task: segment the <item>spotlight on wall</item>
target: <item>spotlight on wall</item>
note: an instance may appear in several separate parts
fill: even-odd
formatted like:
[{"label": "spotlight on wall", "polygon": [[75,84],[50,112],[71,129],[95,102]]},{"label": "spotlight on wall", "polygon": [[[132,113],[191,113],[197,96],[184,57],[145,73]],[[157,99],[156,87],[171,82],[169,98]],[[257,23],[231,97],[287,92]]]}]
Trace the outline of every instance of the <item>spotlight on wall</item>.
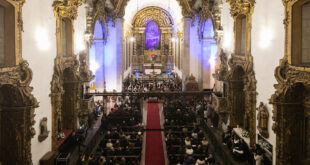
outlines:
[{"label": "spotlight on wall", "polygon": [[270,28],[262,27],[261,31],[260,32],[260,36],[259,45],[261,48],[265,48],[269,47],[273,38],[273,34],[271,29]]},{"label": "spotlight on wall", "polygon": [[37,27],[35,33],[35,38],[37,46],[39,49],[44,51],[49,49],[50,47],[50,41],[48,37],[48,31],[45,29],[41,27]]},{"label": "spotlight on wall", "polygon": [[95,74],[98,69],[99,69],[99,65],[96,61],[92,60],[90,62],[90,70]]},{"label": "spotlight on wall", "polygon": [[135,40],[135,38],[134,37],[130,37],[129,41],[130,40],[132,42],[136,41]]}]

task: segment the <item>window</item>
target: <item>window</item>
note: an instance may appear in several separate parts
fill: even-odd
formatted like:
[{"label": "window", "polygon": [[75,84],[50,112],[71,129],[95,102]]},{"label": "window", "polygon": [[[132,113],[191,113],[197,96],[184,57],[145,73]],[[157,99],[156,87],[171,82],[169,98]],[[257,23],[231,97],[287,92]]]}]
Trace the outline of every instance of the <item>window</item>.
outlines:
[{"label": "window", "polygon": [[310,66],[310,0],[300,0],[293,5],[292,20],[292,44],[291,61],[293,65],[304,66]]},{"label": "window", "polygon": [[72,49],[73,51],[72,44],[72,32],[73,34],[71,20],[69,19],[62,19],[62,29],[61,34],[62,50],[62,54],[64,57],[67,56],[71,56],[72,54]]},{"label": "window", "polygon": [[239,55],[245,55],[246,45],[246,17],[245,15],[241,15],[237,17],[236,24],[236,54]]},{"label": "window", "polygon": [[14,66],[15,64],[15,19],[14,6],[6,1],[4,0],[0,0],[0,67],[7,67]]}]

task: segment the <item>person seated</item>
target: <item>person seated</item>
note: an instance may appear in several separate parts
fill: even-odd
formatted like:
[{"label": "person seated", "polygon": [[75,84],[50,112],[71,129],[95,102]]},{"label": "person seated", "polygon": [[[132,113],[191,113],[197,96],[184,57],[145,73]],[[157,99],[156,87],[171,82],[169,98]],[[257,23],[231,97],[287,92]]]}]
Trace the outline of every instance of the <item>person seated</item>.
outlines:
[{"label": "person seated", "polygon": [[244,141],[243,140],[243,139],[240,139],[239,142],[235,143],[235,144],[232,150],[233,152],[233,157],[237,160],[244,161],[247,159],[248,151],[247,143],[246,145]]},{"label": "person seated", "polygon": [[187,156],[184,160],[184,164],[187,165],[194,164],[195,163],[195,159],[191,156]]},{"label": "person seated", "polygon": [[113,147],[113,145],[110,138],[106,144],[106,146],[108,149],[112,149]]},{"label": "person seated", "polygon": [[204,137],[201,142],[201,143],[203,147],[207,147],[209,143],[208,142],[206,138],[207,137]]},{"label": "person seated", "polygon": [[186,137],[184,142],[185,142],[186,147],[187,146],[190,146],[191,144],[190,138],[188,137]]},{"label": "person seated", "polygon": [[186,149],[186,153],[187,155],[191,155],[195,152],[194,151],[191,146],[187,146]]},{"label": "person seated", "polygon": [[212,154],[208,154],[210,155],[206,158],[205,157],[205,162],[209,165],[214,165],[215,164],[215,160]]},{"label": "person seated", "polygon": [[198,157],[196,161],[195,165],[205,165],[206,163],[204,159],[204,157]]},{"label": "person seated", "polygon": [[253,155],[255,162],[256,165],[261,165],[264,158],[263,159],[263,154],[261,150],[257,150],[257,152],[252,153],[255,155]]}]

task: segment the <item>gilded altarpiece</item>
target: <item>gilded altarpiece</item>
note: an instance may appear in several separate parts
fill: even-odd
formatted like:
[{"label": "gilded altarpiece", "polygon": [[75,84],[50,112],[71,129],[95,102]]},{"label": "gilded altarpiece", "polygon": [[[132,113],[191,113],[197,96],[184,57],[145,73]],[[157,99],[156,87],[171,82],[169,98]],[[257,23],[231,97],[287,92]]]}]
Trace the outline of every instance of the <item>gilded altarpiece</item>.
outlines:
[{"label": "gilded altarpiece", "polygon": [[[50,95],[52,103],[52,150],[55,151],[58,149],[57,140],[58,136],[63,130],[68,129],[74,130],[77,128],[78,120],[80,97],[80,87],[81,83],[80,78],[80,74],[78,69],[79,65],[79,60],[78,62],[77,57],[73,52],[73,40],[74,42],[73,33],[73,23],[77,16],[78,8],[82,3],[82,0],[56,0],[53,4],[57,25],[56,29],[57,49],[57,56],[54,61],[54,72],[51,84],[51,93]],[[65,51],[63,48],[63,35],[72,38],[65,40],[67,46]],[[63,25],[64,21],[62,20],[67,20],[68,24],[66,25],[67,29],[64,35]],[[63,51],[67,52],[65,56]]]},{"label": "gilded altarpiece", "polygon": [[[251,146],[255,144],[256,138],[256,98],[257,94],[256,89],[256,83],[255,74],[253,68],[253,58],[251,54],[251,29],[252,15],[254,8],[255,0],[225,0],[230,4],[231,8],[231,14],[234,19],[235,50],[231,57],[228,61],[229,69],[225,68],[219,70],[220,76],[224,81],[224,83],[227,88],[227,94],[228,106],[230,110],[230,124],[234,127],[239,126],[249,132],[250,142]],[[238,37],[240,32],[244,33],[245,37],[244,46],[244,54],[239,54],[237,50],[240,45],[236,44],[242,39]],[[245,18],[245,28],[243,32],[238,25],[241,17]]]},{"label": "gilded altarpiece", "polygon": [[14,30],[14,45],[4,45],[8,47],[14,46],[14,57],[9,57],[15,60],[9,64],[11,65],[0,68],[0,162],[3,164],[21,165],[19,164],[32,165],[31,140],[36,133],[33,127],[35,123],[34,118],[34,109],[39,106],[35,97],[31,93],[33,89],[30,85],[32,78],[32,72],[27,62],[22,57],[22,33],[23,29],[22,8],[25,0],[2,0],[2,2],[9,4],[13,9],[13,18],[14,26],[10,27]]},{"label": "gilded altarpiece", "polygon": [[[283,22],[285,29],[285,53],[284,58],[280,60],[280,64],[275,71],[275,77],[278,83],[274,85],[276,92],[270,97],[270,102],[273,106],[273,118],[274,123],[272,128],[276,134],[276,165],[299,164],[301,165],[310,163],[310,137],[309,135],[310,121],[310,68],[308,67],[293,65],[294,57],[299,55],[292,49],[293,45],[293,39],[296,39],[292,30],[294,19],[293,21],[294,5],[307,2],[307,0],[282,0],[285,8],[285,18]],[[301,37],[298,37],[301,41]]]},{"label": "gilded altarpiece", "polygon": [[171,39],[173,36],[173,31],[172,27],[173,25],[173,21],[169,13],[163,9],[158,7],[148,7],[139,11],[134,18],[132,23],[133,27],[131,36],[135,38],[133,45],[132,64],[134,69],[144,70],[143,64],[149,64],[153,63],[162,64],[162,70],[165,71],[168,63],[173,65],[174,59],[172,52],[172,46]]}]

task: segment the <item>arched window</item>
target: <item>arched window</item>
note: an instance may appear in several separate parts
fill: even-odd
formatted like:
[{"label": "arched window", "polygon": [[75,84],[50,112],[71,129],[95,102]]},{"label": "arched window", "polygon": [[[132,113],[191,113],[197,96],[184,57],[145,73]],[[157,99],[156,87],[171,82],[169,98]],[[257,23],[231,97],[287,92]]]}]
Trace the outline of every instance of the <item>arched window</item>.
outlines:
[{"label": "arched window", "polygon": [[293,5],[292,22],[292,63],[293,65],[306,66],[310,66],[310,0],[300,0]]},{"label": "arched window", "polygon": [[61,35],[62,49],[62,54],[64,57],[69,56],[73,55],[72,54],[73,47],[72,46],[73,42],[72,44],[72,35],[73,31],[72,24],[70,19],[62,19],[62,31]]},{"label": "arched window", "polygon": [[7,67],[14,66],[15,64],[15,19],[14,6],[6,1],[4,0],[0,0],[0,67]]},{"label": "arched window", "polygon": [[236,54],[239,55],[245,55],[246,47],[246,17],[245,15],[241,15],[237,17],[236,22],[236,27],[235,25],[236,31],[236,39],[235,44]]}]

